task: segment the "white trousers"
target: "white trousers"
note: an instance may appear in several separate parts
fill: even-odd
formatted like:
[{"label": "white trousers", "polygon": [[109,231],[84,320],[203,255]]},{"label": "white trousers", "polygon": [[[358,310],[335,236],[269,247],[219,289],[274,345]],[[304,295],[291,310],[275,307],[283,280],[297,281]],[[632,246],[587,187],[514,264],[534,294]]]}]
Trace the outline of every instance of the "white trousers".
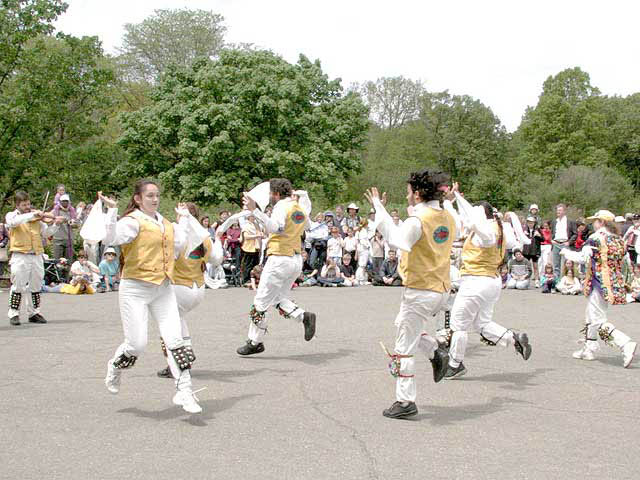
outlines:
[{"label": "white trousers", "polygon": [[304,310],[300,308],[293,302],[287,298],[291,290],[294,281],[299,277],[302,270],[302,256],[298,254],[293,256],[279,256],[273,255],[269,256],[265,264],[254,300],[254,309],[264,317],[258,322],[250,321],[248,337],[254,344],[262,343],[267,327],[267,319],[265,313],[271,306],[277,307],[282,315],[293,319],[299,322],[303,319]]},{"label": "white trousers", "polygon": [[[116,350],[113,361],[123,353],[129,356],[139,357],[145,350],[148,339],[148,319],[152,318],[156,320],[159,330],[168,350],[178,348],[184,345],[182,337],[180,317],[175,292],[168,278],[160,285],[133,279],[121,279],[119,293],[119,304],[124,333],[124,341]],[[170,352],[167,358],[172,375],[176,380],[177,389],[191,388],[191,379],[189,370],[181,371]]]},{"label": "white trousers", "polygon": [[369,258],[369,254],[368,250],[358,250],[358,266],[355,275],[356,281],[362,284],[366,283],[368,279],[367,272],[366,274],[366,269],[368,262]]},{"label": "white trousers", "polygon": [[501,292],[501,279],[497,277],[489,277],[465,275],[461,277],[460,286],[451,313],[451,324],[452,334],[449,363],[454,369],[463,361],[468,340],[468,330],[478,331],[483,338],[487,340],[505,347],[513,343],[513,335],[511,331],[492,321],[494,309]]},{"label": "white trousers", "polygon": [[551,255],[552,249],[552,245],[541,245],[541,255],[539,259],[538,264],[539,272],[542,273],[544,272],[544,269],[547,264],[552,263]]},{"label": "white trousers", "polygon": [[438,345],[436,339],[426,333],[426,322],[443,307],[447,300],[449,293],[440,293],[432,291],[404,288],[402,294],[402,299],[399,312],[395,320],[396,329],[395,354],[408,357],[400,357],[400,375],[396,380],[396,400],[403,402],[415,402],[416,398],[415,365],[415,355],[419,349],[424,356],[425,361],[433,358],[434,353]]},{"label": "white trousers", "polygon": [[598,348],[598,338],[600,333],[611,335],[609,341],[601,337],[606,343],[611,344],[616,347],[621,348],[631,339],[628,336],[619,330],[611,323],[607,321],[607,313],[609,305],[598,290],[594,288],[588,298],[588,302],[586,310],[586,347],[595,352]]},{"label": "white trousers", "polygon": [[181,285],[174,285],[173,287],[177,302],[181,323],[181,327],[182,337],[186,344],[191,345],[191,339],[189,329],[185,319],[186,314],[198,306],[204,298],[205,292],[205,286],[199,287],[195,283],[191,288]]},{"label": "white trousers", "polygon": [[[41,291],[44,277],[44,265],[42,255],[18,253],[13,252],[10,261],[10,276],[11,284],[10,295],[14,293],[22,294],[22,300],[25,300],[27,309],[28,316],[30,317],[41,312],[39,308],[34,308],[30,293],[36,293]],[[9,308],[8,313],[8,318],[19,315],[19,306],[17,309]]]}]

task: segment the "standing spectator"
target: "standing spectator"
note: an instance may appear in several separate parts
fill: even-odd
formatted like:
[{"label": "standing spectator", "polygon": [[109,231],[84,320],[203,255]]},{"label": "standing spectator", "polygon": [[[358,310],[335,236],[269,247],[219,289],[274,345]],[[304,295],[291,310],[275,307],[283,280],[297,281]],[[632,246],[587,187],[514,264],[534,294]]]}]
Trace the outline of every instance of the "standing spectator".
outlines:
[{"label": "standing spectator", "polygon": [[375,234],[377,225],[376,226],[375,219],[375,209],[371,208],[368,216],[366,228],[367,227],[368,238],[370,242],[373,238]]},{"label": "standing spectator", "polygon": [[539,262],[539,271],[543,271],[547,264],[552,262],[551,261],[552,241],[551,222],[547,221],[544,221],[540,230],[542,236],[541,243],[541,254]]},{"label": "standing spectator", "polygon": [[628,229],[624,235],[623,239],[625,243],[625,247],[629,256],[632,265],[637,264],[637,254],[639,250],[640,246],[640,214],[633,214],[633,222],[632,227]]},{"label": "standing spectator", "polygon": [[314,268],[320,269],[325,260],[327,252],[327,241],[329,237],[329,233],[333,223],[332,219],[334,215],[330,212],[325,212],[324,214],[318,213],[315,222],[310,222],[310,227],[305,236],[306,241],[310,243],[309,262]]},{"label": "standing spectator", "polygon": [[225,245],[234,266],[239,269],[239,262],[241,249],[240,246],[241,241],[240,240],[241,233],[242,233],[238,223],[234,222],[231,226],[226,232],[226,238]]},{"label": "standing spectator", "polygon": [[374,285],[381,286],[402,286],[402,280],[397,269],[398,269],[398,260],[396,254],[396,250],[390,249],[386,260],[384,260],[377,275],[374,280]]},{"label": "standing spectator", "polygon": [[116,250],[112,247],[108,247],[103,254],[103,260],[99,263],[99,268],[101,279],[100,287],[98,289],[99,294],[108,291],[118,291],[119,273],[119,263],[117,260]]},{"label": "standing spectator", "polygon": [[552,239],[552,259],[555,277],[558,277],[561,272],[561,255],[560,251],[564,248],[569,248],[575,241],[577,230],[576,223],[566,217],[566,205],[562,204],[558,204],[556,208],[556,219],[551,223]]},{"label": "standing spectator", "polygon": [[634,214],[630,213],[626,213],[625,216],[625,221],[622,227],[621,231],[621,235],[624,236],[626,233],[634,224],[633,219],[634,221]]},{"label": "standing spectator", "polygon": [[255,265],[259,264],[260,256],[260,244],[263,236],[262,232],[256,224],[255,216],[249,215],[246,219],[241,231],[241,269],[242,285],[249,281],[251,271]]},{"label": "standing spectator", "polygon": [[556,278],[554,272],[553,266],[551,263],[547,263],[544,268],[543,274],[541,275],[540,282],[542,289],[542,293],[552,293],[556,286]]},{"label": "standing spectator", "polygon": [[374,273],[374,277],[379,274],[380,268],[381,267],[385,257],[385,242],[380,232],[376,231],[372,240],[371,241],[371,247],[372,269]]},{"label": "standing spectator", "polygon": [[361,286],[369,284],[367,272],[367,268],[369,261],[369,256],[371,249],[371,244],[367,227],[367,220],[363,220],[360,227],[357,232],[356,236],[357,242],[357,248],[356,255],[357,263],[356,278]]},{"label": "standing spectator", "polygon": [[538,263],[541,253],[541,247],[542,235],[538,228],[536,218],[532,216],[528,216],[523,231],[526,237],[530,239],[531,243],[523,246],[523,251],[522,251],[524,258],[531,262],[533,267],[533,276],[535,288],[539,288],[539,276]]},{"label": "standing spectator", "polygon": [[215,240],[215,228],[212,227],[210,223],[210,217],[208,216],[203,216],[200,220],[201,225],[208,231],[211,238]]},{"label": "standing spectator", "polygon": [[326,263],[322,268],[318,281],[321,287],[336,287],[344,282],[344,277],[343,279],[339,268],[336,263],[335,259],[332,257],[327,257]]},{"label": "standing spectator", "polygon": [[581,293],[582,287],[575,268],[574,264],[571,260],[567,260],[563,268],[563,275],[559,282],[556,284],[556,288],[562,295],[577,295]]},{"label": "standing spectator", "polygon": [[529,217],[533,217],[535,220],[536,225],[540,226],[539,208],[537,204],[533,204],[529,207],[529,211],[528,215]]},{"label": "standing spectator", "polygon": [[65,257],[69,259],[73,259],[73,233],[72,229],[75,227],[76,213],[75,209],[70,203],[70,198],[68,194],[64,193],[59,197],[60,203],[55,205],[53,212],[54,217],[62,217],[65,219],[53,236],[53,255],[56,260]]},{"label": "standing spectator", "polygon": [[358,228],[361,222],[361,220],[358,215],[359,207],[354,203],[350,203],[347,208],[347,216],[345,220],[346,227],[354,230]]},{"label": "standing spectator", "polygon": [[510,277],[507,283],[507,288],[524,290],[529,288],[531,275],[532,275],[532,268],[530,262],[526,260],[521,250],[517,248],[512,251],[514,256],[508,263],[508,272]]},{"label": "standing spectator", "polygon": [[338,227],[333,227],[331,230],[331,236],[328,240],[327,245],[327,258],[332,258],[337,266],[342,257],[343,247],[343,240],[340,234]]},{"label": "standing spectator", "polygon": [[8,254],[9,246],[8,248],[9,238],[9,233],[3,222],[0,222],[0,277],[2,277],[6,268],[8,261]]},{"label": "standing spectator", "polygon": [[344,234],[343,228],[346,222],[346,218],[344,216],[344,209],[342,205],[337,205],[335,209],[334,223],[337,228],[338,226],[341,237],[345,235]]},{"label": "standing spectator", "polygon": [[343,285],[352,287],[353,286],[358,286],[355,277],[355,271],[351,263],[352,261],[352,256],[349,252],[345,252],[342,257],[342,261],[339,266],[340,272],[344,280]]},{"label": "standing spectator", "polygon": [[358,241],[355,235],[354,229],[351,227],[347,227],[347,236],[343,240],[343,257],[345,253],[349,253],[351,260],[351,266],[355,268],[356,260],[356,254],[358,245]]},{"label": "standing spectator", "polygon": [[328,211],[330,210],[324,212],[324,222],[327,226],[330,229],[335,226],[336,227],[340,227],[339,226],[335,220],[335,217],[333,213],[334,212]]}]

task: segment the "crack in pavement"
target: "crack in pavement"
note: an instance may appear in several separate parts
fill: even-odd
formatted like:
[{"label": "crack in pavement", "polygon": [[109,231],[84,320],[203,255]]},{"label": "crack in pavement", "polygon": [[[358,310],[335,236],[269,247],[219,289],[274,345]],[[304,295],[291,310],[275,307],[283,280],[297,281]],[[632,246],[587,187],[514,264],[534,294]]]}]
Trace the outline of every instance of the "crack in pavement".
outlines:
[{"label": "crack in pavement", "polygon": [[299,382],[299,387],[304,399],[312,406],[312,408],[322,416],[347,432],[351,438],[355,441],[364,457],[365,457],[368,469],[368,477],[376,480],[380,478],[377,471],[376,459],[369,450],[364,440],[360,436],[358,431],[353,427],[338,420],[322,410],[317,403],[305,389],[303,382]]}]

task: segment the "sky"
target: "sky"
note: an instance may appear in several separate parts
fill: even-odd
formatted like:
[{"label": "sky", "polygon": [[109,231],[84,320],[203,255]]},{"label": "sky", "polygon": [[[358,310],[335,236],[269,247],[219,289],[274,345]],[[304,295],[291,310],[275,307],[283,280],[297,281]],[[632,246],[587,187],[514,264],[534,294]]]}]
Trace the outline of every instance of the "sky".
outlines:
[{"label": "sky", "polygon": [[95,34],[102,40],[105,51],[113,54],[121,43],[124,24],[140,22],[158,8],[185,8],[211,10],[224,16],[227,29],[226,42],[244,42],[272,50],[291,62],[295,62],[301,53],[313,60],[319,59],[325,72],[332,78],[341,78],[344,86],[385,76],[400,76],[423,81],[427,90],[471,95],[492,109],[509,131],[516,130],[527,106],[535,106],[545,78],[577,65],[590,74],[591,83],[607,95],[627,95],[640,91],[640,31],[637,20],[640,16],[640,2],[625,0],[592,1],[556,0],[519,1],[483,0],[414,1],[342,0],[307,1],[300,0],[67,0],[69,7],[56,23],[57,30],[78,36]]}]

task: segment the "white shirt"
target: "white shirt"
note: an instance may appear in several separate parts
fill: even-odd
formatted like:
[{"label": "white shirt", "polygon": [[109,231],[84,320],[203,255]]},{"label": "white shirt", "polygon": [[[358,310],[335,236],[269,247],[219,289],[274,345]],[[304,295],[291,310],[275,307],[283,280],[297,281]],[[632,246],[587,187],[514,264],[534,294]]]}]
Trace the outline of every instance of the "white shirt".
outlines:
[{"label": "white shirt", "polygon": [[340,237],[336,238],[332,236],[329,239],[327,243],[327,257],[342,257],[342,246],[343,242]]},{"label": "white shirt", "polygon": [[348,236],[344,238],[344,250],[349,251],[347,252],[352,252],[356,251],[358,243],[358,241],[356,237],[350,237]]},{"label": "white shirt", "polygon": [[567,219],[566,215],[556,220],[554,240],[557,241],[564,242],[568,240]]},{"label": "white shirt", "polygon": [[[9,229],[17,227],[22,224],[30,222],[35,218],[35,213],[31,212],[22,214],[17,209],[6,214],[5,227]],[[40,232],[43,237],[47,238],[55,234],[60,227],[54,223],[48,226],[45,222],[40,222]]]},{"label": "white shirt", "polygon": [[[265,225],[266,231],[267,234],[280,233],[284,231],[287,215],[288,208],[295,200],[291,196],[278,201],[274,206],[271,216],[269,217],[258,208],[253,211],[254,216]],[[307,218],[306,221],[305,229],[309,229],[310,223],[309,216],[311,212],[311,203],[307,193],[303,191],[296,191],[296,193],[299,197],[298,203],[305,213]]]}]

